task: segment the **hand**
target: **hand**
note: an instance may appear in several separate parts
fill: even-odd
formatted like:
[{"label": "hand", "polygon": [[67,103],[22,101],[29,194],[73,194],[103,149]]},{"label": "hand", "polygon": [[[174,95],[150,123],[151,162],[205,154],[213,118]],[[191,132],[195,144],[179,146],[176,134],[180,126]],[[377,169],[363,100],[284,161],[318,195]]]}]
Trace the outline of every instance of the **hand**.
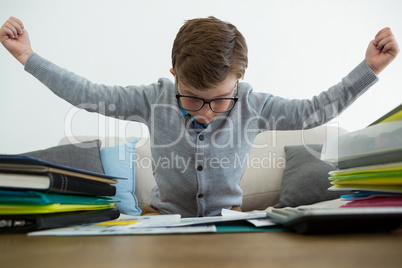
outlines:
[{"label": "hand", "polygon": [[3,45],[20,63],[24,65],[29,57],[33,52],[31,48],[29,36],[22,23],[18,18],[10,17],[4,24],[0,29],[0,41]]},{"label": "hand", "polygon": [[377,75],[387,67],[396,57],[399,52],[399,48],[397,43],[392,32],[391,32],[390,28],[384,28],[378,32],[374,39],[370,43],[367,49],[365,59],[367,63],[375,73]]}]

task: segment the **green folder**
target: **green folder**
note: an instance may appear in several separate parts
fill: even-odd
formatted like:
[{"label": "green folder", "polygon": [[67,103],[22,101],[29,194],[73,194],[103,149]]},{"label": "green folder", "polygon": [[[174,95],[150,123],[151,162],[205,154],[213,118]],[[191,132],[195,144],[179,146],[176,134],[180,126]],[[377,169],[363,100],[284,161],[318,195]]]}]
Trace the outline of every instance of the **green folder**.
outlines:
[{"label": "green folder", "polygon": [[51,193],[47,193],[34,191],[14,191],[0,190],[0,204],[38,204],[36,205],[52,204],[56,203],[61,204],[94,204],[109,203],[120,202],[119,200],[107,197],[99,196],[72,195]]},{"label": "green folder", "polygon": [[220,226],[216,226],[217,233],[236,233],[255,232],[278,232],[285,231],[286,229],[279,227],[259,227],[240,225],[218,225]]},{"label": "green folder", "polygon": [[343,180],[339,180],[333,181],[330,183],[333,185],[397,185],[402,186],[402,177],[391,178],[381,177],[379,178],[358,179]]},{"label": "green folder", "polygon": [[362,179],[366,180],[371,179],[379,179],[377,180],[384,179],[388,179],[397,180],[401,181],[402,177],[402,171],[390,171],[388,172],[368,172],[363,174],[343,175],[336,176],[332,176],[327,179],[332,180],[337,180],[335,181],[347,180],[358,180]]},{"label": "green folder", "polygon": [[32,214],[37,214],[61,212],[79,211],[88,210],[97,210],[115,208],[114,203],[119,201],[115,199],[107,197],[99,196],[69,195],[65,194],[47,193],[32,191],[12,191],[0,190],[0,215]]}]

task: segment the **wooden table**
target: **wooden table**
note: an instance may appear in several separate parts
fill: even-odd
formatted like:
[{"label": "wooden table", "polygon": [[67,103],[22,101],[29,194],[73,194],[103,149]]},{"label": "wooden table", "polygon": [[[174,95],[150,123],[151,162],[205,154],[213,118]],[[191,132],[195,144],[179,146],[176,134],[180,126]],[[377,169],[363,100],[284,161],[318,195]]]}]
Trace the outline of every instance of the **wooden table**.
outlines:
[{"label": "wooden table", "polygon": [[74,268],[83,267],[95,268],[109,267],[138,267],[142,268],[151,267],[217,267],[221,268],[228,267],[310,267],[335,267],[339,268],[352,267],[378,267],[382,268],[395,267],[402,267],[402,229],[388,233],[325,235],[306,236],[288,232],[248,233],[208,234],[121,236],[73,237],[31,237],[21,234],[0,235],[0,268],[45,267],[53,267],[57,268],[70,267]]}]

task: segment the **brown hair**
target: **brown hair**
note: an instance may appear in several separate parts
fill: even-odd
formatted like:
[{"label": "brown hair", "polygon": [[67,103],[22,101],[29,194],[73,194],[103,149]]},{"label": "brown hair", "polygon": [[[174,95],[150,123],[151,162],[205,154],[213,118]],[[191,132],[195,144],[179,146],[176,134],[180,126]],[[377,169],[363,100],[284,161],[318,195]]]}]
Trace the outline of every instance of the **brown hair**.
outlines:
[{"label": "brown hair", "polygon": [[207,18],[188,20],[180,29],[174,41],[172,52],[172,65],[177,78],[184,84],[200,90],[205,90],[215,87],[224,80],[225,80],[229,73],[236,75],[238,79],[244,78],[244,74],[248,64],[248,59],[247,55],[248,51],[245,39],[235,26],[211,16]]}]

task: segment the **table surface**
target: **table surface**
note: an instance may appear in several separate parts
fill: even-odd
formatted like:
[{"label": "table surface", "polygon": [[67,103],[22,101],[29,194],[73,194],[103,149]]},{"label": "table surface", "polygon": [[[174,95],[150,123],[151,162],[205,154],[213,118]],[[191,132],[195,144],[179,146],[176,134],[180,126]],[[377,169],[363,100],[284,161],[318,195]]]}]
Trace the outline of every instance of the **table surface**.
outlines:
[{"label": "table surface", "polygon": [[0,267],[94,267],[98,268],[107,267],[187,267],[287,267],[335,267],[339,268],[352,267],[402,267],[402,228],[389,233],[347,234],[333,235],[315,235],[309,236],[288,232],[240,233],[210,234],[149,235],[118,236],[54,237],[29,237],[23,234],[14,234],[0,235]]}]

